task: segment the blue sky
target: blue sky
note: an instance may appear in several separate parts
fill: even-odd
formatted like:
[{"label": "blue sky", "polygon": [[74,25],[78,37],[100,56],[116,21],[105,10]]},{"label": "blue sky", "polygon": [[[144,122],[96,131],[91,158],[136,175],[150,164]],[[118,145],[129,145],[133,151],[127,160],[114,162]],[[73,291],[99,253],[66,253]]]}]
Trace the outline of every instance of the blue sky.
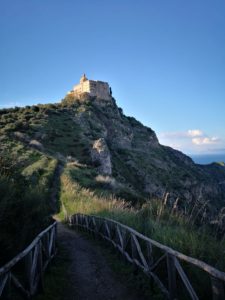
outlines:
[{"label": "blue sky", "polygon": [[156,131],[161,143],[170,145],[187,153],[225,153],[225,0],[219,0],[107,0],[88,0],[84,1],[74,0],[0,0],[0,107],[41,103],[58,102],[77,82],[84,71],[89,79],[108,81],[112,87],[113,95],[126,114],[133,116]]}]

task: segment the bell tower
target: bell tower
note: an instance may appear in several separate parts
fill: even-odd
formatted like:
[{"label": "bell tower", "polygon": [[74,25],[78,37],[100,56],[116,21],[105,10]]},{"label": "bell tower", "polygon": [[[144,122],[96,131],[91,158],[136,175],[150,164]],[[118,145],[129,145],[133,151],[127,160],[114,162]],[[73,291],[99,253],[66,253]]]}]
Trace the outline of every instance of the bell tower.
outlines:
[{"label": "bell tower", "polygon": [[82,83],[88,80],[85,74],[85,72],[80,79],[80,83]]}]

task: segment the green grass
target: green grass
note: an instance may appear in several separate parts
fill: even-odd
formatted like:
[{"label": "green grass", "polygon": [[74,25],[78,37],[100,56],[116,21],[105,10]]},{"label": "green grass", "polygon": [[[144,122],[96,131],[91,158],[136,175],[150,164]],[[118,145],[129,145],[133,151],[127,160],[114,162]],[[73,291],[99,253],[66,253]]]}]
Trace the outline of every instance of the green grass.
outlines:
[{"label": "green grass", "polygon": [[[172,206],[162,205],[162,200],[152,199],[147,202],[142,197],[146,196],[144,183],[145,175],[149,175],[153,183],[178,193],[184,187],[182,181],[189,180],[212,184],[211,170],[219,177],[224,175],[224,166],[215,164],[206,172],[198,167],[184,164],[182,159],[178,159],[176,153],[167,147],[149,148],[149,152],[142,151],[150,134],[155,133],[149,129],[145,128],[133,118],[127,118],[123,115],[121,120],[116,117],[116,111],[113,107],[95,108],[90,101],[75,101],[68,96],[68,103],[41,105],[30,107],[0,110],[0,166],[1,176],[0,181],[2,192],[0,200],[0,216],[1,228],[12,228],[9,234],[2,229],[1,238],[12,240],[16,233],[16,224],[10,221],[21,215],[24,219],[24,227],[35,215],[35,220],[43,225],[42,219],[38,219],[37,214],[44,219],[51,213],[48,202],[51,189],[51,185],[57,163],[57,159],[65,161],[68,156],[72,157],[72,161],[76,162],[73,167],[67,167],[61,178],[61,193],[62,209],[60,215],[62,219],[66,210],[68,214],[73,214],[78,212],[97,215],[114,219],[131,227],[158,241],[186,254],[203,260],[225,271],[224,254],[225,242],[218,239],[218,234],[202,223],[203,211],[200,218],[197,213],[201,207],[197,207],[189,221],[192,206],[186,216],[182,215],[179,211],[172,211]],[[126,150],[116,150],[114,139],[109,145],[111,152],[114,176],[118,182],[124,179],[120,192],[113,188],[108,184],[96,180],[96,170],[90,161],[90,151],[93,140],[105,134],[105,129],[110,130],[120,139],[119,133],[126,136],[128,128],[122,127],[129,123],[135,135],[132,141],[132,149]],[[30,139],[39,141],[43,146],[43,150],[39,151],[29,148],[26,141],[21,142],[14,135],[16,130]],[[212,199],[206,209],[211,221],[210,212],[213,218],[217,208],[221,208],[224,199]],[[11,163],[5,168],[1,161],[8,157]],[[106,121],[107,117],[111,121],[109,126]],[[122,197],[128,201],[119,200],[118,196]],[[33,234],[39,227],[32,228]],[[10,243],[5,249],[12,248]],[[81,118],[78,123],[73,120]],[[21,232],[26,229],[21,227]]]},{"label": "green grass", "polygon": [[26,146],[20,142],[12,139],[9,137],[2,142],[0,150],[0,241],[1,245],[0,254],[0,262],[1,266],[22,250],[31,242],[38,233],[50,223],[50,216],[52,212],[52,207],[50,201],[50,196],[54,173],[58,162],[54,159]]},{"label": "green grass", "polygon": [[[222,271],[225,271],[224,251],[225,247],[225,242],[215,238],[209,228],[205,226],[198,226],[191,224],[188,216],[184,216],[178,211],[174,211],[158,199],[153,199],[144,205],[139,209],[132,208],[127,202],[120,199],[117,199],[113,196],[101,196],[90,189],[84,188],[75,180],[66,169],[61,177],[61,193],[60,197],[63,208],[58,216],[62,219],[65,217],[65,213],[69,215],[80,213],[91,215],[95,215],[112,219],[118,221],[131,227],[142,233],[150,238],[170,247],[187,255],[204,261],[217,268]],[[184,264],[185,271],[193,280],[192,284],[198,291],[203,299],[208,299],[210,284],[207,284],[207,288],[203,288],[204,284],[208,279],[203,272],[194,267]]]},{"label": "green grass", "polygon": [[[131,207],[127,207],[128,203],[125,201],[119,200],[114,197],[102,197],[89,189],[82,187],[70,174],[66,169],[61,178],[61,200],[68,214],[78,213],[91,214],[111,218],[129,226],[162,243],[186,254],[205,261],[221,269],[225,270],[224,255],[225,241],[222,242],[213,237],[207,227],[198,228],[193,225],[191,226],[185,217],[178,212],[173,212],[165,207],[159,199],[152,200],[142,206],[142,208],[137,210]],[[62,218],[63,212],[60,213]],[[162,209],[160,216],[160,208]]]}]

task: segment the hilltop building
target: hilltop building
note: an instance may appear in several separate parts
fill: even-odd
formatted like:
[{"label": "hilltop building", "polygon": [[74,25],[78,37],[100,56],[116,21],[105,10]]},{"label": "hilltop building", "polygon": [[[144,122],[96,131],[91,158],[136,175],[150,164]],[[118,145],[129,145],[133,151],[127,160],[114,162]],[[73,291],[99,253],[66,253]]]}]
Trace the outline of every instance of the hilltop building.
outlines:
[{"label": "hilltop building", "polygon": [[89,80],[88,79],[84,73],[80,80],[80,83],[74,86],[73,90],[71,92],[76,95],[79,96],[83,94],[83,93],[87,93],[91,96],[93,96],[101,99],[110,100],[112,99],[111,92],[111,88],[110,88],[108,83],[106,82],[99,81]]}]

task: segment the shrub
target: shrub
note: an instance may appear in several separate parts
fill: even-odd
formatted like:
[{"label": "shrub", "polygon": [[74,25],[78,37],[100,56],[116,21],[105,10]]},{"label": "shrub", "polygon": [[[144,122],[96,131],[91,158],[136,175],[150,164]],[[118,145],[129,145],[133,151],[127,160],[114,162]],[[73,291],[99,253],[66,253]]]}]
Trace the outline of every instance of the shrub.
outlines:
[{"label": "shrub", "polygon": [[[17,146],[17,150],[14,155],[5,153],[1,153],[0,158],[0,245],[0,265],[5,263],[28,245],[40,231],[50,223],[50,216],[53,209],[49,200],[53,177],[54,172],[58,161],[47,158],[40,159],[40,155],[31,149],[27,153],[22,146]],[[24,176],[20,173],[25,163],[30,164],[30,168],[28,167],[24,169]],[[36,163],[31,164],[31,160],[36,160]]]}]

